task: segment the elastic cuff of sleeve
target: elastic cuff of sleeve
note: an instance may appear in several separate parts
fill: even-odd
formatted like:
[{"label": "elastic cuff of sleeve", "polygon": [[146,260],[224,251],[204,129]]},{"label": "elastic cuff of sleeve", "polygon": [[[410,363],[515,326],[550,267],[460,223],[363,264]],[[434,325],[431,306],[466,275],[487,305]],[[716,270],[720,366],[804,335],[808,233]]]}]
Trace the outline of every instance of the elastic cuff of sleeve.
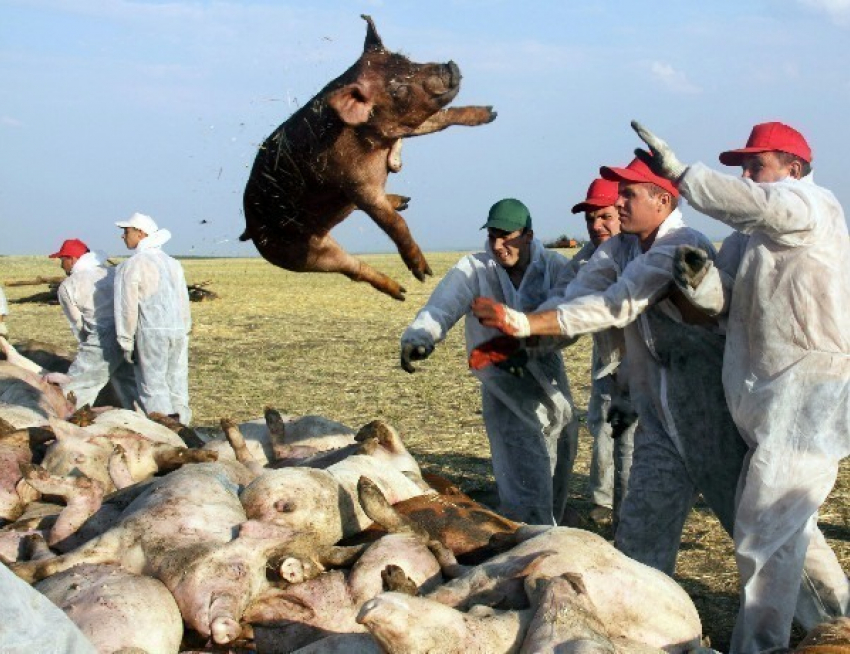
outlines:
[{"label": "elastic cuff of sleeve", "polygon": [[529,320],[525,313],[509,309],[508,308],[507,313],[509,322],[513,331],[513,336],[517,338],[526,338],[532,335]]},{"label": "elastic cuff of sleeve", "polygon": [[563,336],[572,338],[574,336],[570,333],[569,324],[564,315],[561,311],[557,311],[557,318],[561,335]]},{"label": "elastic cuff of sleeve", "polygon": [[688,299],[692,305],[711,316],[716,316],[720,314],[723,309],[724,299],[723,289],[720,277],[714,269],[713,262],[709,261],[706,272],[696,289],[689,286],[684,287],[677,285]]},{"label": "elastic cuff of sleeve", "polygon": [[670,171],[674,181],[678,183],[678,182],[688,169],[689,167],[688,165],[680,163],[678,166],[674,167]]}]

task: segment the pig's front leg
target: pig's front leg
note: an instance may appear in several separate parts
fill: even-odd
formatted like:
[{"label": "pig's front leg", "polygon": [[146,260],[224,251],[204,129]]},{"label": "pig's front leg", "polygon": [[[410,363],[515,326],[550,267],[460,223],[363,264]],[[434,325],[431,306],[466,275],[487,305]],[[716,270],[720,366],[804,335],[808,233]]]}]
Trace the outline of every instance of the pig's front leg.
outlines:
[{"label": "pig's front leg", "polygon": [[41,466],[26,464],[20,467],[24,477],[31,486],[43,494],[62,496],[66,503],[50,531],[48,544],[52,546],[73,535],[85,521],[100,509],[104,493],[104,485],[97,481],[84,476],[74,477],[61,477],[51,474]]},{"label": "pig's front leg", "polygon": [[[9,567],[17,576],[31,584],[82,563],[112,563],[121,561],[121,554],[128,555],[131,560],[137,560],[139,556],[131,556],[137,553],[131,547],[135,544],[125,538],[120,530],[112,530],[92,540],[70,553],[47,559],[15,563]],[[131,572],[141,573],[141,570],[128,564],[124,566]]]},{"label": "pig's front leg", "polygon": [[497,113],[493,111],[491,106],[469,106],[465,107],[452,107],[438,111],[407,136],[416,136],[434,133],[453,125],[474,126],[490,123],[497,117]]},{"label": "pig's front leg", "polygon": [[405,221],[395,208],[394,203],[399,196],[387,196],[382,193],[380,196],[355,198],[355,204],[372,218],[375,222],[392,240],[395,244],[401,257],[414,276],[420,281],[424,281],[425,277],[433,274],[431,269],[418,245],[413,238]]},{"label": "pig's front leg", "polygon": [[231,419],[227,418],[221,418],[220,425],[239,462],[246,466],[253,475],[257,476],[264,472],[264,468],[262,464],[256,460],[249,450],[246,443],[243,435],[239,429],[238,425]]}]

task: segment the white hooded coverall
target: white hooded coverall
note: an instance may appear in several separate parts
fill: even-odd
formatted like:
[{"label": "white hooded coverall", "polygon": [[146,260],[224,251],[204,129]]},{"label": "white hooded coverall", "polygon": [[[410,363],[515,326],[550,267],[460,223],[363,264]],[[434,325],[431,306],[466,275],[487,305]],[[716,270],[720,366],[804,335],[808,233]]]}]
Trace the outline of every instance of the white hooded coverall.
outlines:
[{"label": "white hooded coverall", "polygon": [[[613,366],[604,361],[602,353],[608,349],[610,338],[621,339],[623,334],[593,333],[593,343],[591,377],[592,383],[586,418],[588,430],[593,438],[591,463],[588,478],[588,490],[593,504],[614,509],[614,524],[616,528],[618,511],[627,487],[632,458],[635,423],[616,439],[612,438],[612,427],[606,417],[613,401],[622,406],[630,404],[627,393],[617,378],[625,376],[624,368],[619,361]],[[593,256],[598,246],[590,240],[569,260],[575,273]],[[559,295],[563,289],[557,289],[555,295]]]},{"label": "white hooded coverall", "polygon": [[76,407],[80,408],[86,405],[93,405],[100,391],[110,380],[123,408],[132,409],[138,397],[133,367],[125,361],[116,338],[114,316],[114,288],[115,268],[105,265],[105,254],[91,251],[82,255],[73,266],[68,277],[58,287],[58,300],[78,344],[77,354],[68,371],[69,381],[61,386],[65,394],[73,392],[76,398]]},{"label": "white hooded coverall", "polygon": [[[472,372],[481,382],[483,414],[500,501],[500,510],[506,517],[531,524],[556,524],[561,520],[568,495],[569,480],[577,449],[578,428],[568,381],[560,351],[531,351],[521,378],[493,364]],[[567,259],[554,251],[546,250],[539,240],[532,239],[529,265],[518,288],[514,287],[506,271],[495,259],[488,243],[484,252],[464,256],[440,281],[428,301],[402,335],[401,343],[431,346],[443,340],[450,329],[464,316],[467,354],[479,345],[503,334],[497,330],[482,326],[470,311],[472,302],[478,296],[490,297],[520,311],[533,311],[553,286],[566,284],[574,274]]]},{"label": "white hooded coverall", "polygon": [[60,654],[96,654],[97,650],[66,613],[50,601],[47,597],[18,577],[4,564],[0,563],[0,651],[4,654]]},{"label": "white hooded coverall", "polygon": [[132,256],[118,266],[115,284],[115,323],[118,342],[124,352],[136,352],[136,373],[139,394],[145,413],[177,414],[181,423],[188,424],[191,420],[188,387],[188,335],[191,329],[191,317],[188,291],[181,263],[161,251],[161,246],[172,237],[168,230],[160,229],[139,242]]},{"label": "white hooded coverall", "polygon": [[[623,329],[627,366],[626,375],[632,403],[639,416],[628,485],[620,510],[615,545],[629,557],[673,575],[684,521],[700,492],[729,534],[733,524],[735,489],[745,449],[725,406],[721,382],[722,336],[707,328],[682,323],[676,305],[667,297],[673,287],[673,258],[680,245],[699,247],[714,255],[711,243],[700,233],[686,226],[677,208],[663,221],[650,248],[644,253],[636,236],[621,233],[602,244],[556,303],[562,333],[567,336],[599,332],[615,327]],[[601,352],[606,361],[615,358],[611,353]],[[540,309],[552,308],[553,299]]]},{"label": "white hooded coverall", "polygon": [[[1,286],[0,289],[0,317],[4,317],[8,315],[8,306],[5,294]],[[5,321],[0,321],[0,336],[4,336],[8,334]]]},{"label": "white hooded coverall", "polygon": [[[703,296],[700,303],[718,313],[728,310],[723,382],[730,411],[749,449],[740,483],[734,537],[741,583],[741,605],[732,638],[731,652],[745,654],[788,645],[801,572],[805,569],[801,608],[824,619],[847,614],[850,592],[847,577],[817,526],[817,513],[836,481],[839,461],[850,453],[850,239],[841,207],[831,192],[815,185],[811,176],[766,184],[718,173],[696,163],[681,177],[679,189],[695,208],[749,236],[748,240],[736,235],[731,244],[740,254],[738,270],[710,271],[699,288]],[[734,275],[734,291],[729,293],[728,276]]]}]

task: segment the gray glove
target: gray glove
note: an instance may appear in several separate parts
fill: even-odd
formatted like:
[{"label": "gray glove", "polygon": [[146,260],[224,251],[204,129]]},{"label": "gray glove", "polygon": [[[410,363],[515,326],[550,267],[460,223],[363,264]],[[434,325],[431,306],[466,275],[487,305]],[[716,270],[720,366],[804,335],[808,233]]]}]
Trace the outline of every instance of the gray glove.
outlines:
[{"label": "gray glove", "polygon": [[123,352],[124,360],[128,363],[132,365],[135,363],[134,350],[123,350]]},{"label": "gray glove", "polygon": [[428,343],[402,340],[400,354],[400,362],[402,369],[409,373],[413,373],[416,369],[412,366],[412,361],[417,361],[426,359],[434,352],[434,344]]},{"label": "gray glove", "polygon": [[620,437],[638,420],[638,416],[627,397],[622,397],[618,395],[614,395],[606,416],[606,421],[611,425],[611,436],[614,440]]},{"label": "gray glove", "polygon": [[676,284],[682,288],[689,288],[696,289],[710,268],[710,261],[707,253],[699,248],[684,245],[676,248],[673,264],[673,277]]},{"label": "gray glove", "polygon": [[631,125],[638,135],[650,148],[650,152],[640,149],[635,149],[635,155],[648,166],[655,174],[675,182],[680,178],[688,166],[680,162],[667,143],[656,136],[636,121],[632,121]]}]

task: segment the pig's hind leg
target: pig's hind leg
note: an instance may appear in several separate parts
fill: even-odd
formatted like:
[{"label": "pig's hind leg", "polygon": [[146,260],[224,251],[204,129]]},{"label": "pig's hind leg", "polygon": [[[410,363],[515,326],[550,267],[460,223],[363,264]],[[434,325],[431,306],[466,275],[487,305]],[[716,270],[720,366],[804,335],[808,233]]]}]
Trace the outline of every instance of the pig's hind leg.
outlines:
[{"label": "pig's hind leg", "polygon": [[425,277],[433,274],[431,269],[421,250],[412,235],[407,224],[397,210],[405,208],[410,199],[403,196],[381,194],[377,196],[369,193],[353,199],[357,207],[368,214],[373,220],[394,242],[400,255],[410,271],[420,281],[424,281]]},{"label": "pig's hind leg", "polygon": [[378,290],[400,301],[404,301],[406,289],[393,279],[346,252],[329,234],[319,240],[312,242],[310,255],[305,270],[317,272],[337,272],[343,274],[353,281],[366,282]]}]

